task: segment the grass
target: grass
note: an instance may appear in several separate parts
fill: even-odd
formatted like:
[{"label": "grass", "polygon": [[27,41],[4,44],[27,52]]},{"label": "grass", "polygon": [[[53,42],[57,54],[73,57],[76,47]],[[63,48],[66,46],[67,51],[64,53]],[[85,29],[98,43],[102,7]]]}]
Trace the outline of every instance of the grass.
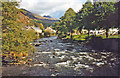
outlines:
[{"label": "grass", "polygon": [[[88,36],[87,34],[83,34],[81,35],[73,35],[73,40],[78,41],[85,41]],[[120,35],[110,35],[112,36],[108,36],[108,38],[120,38]],[[102,37],[104,39],[107,37],[103,35],[98,35],[95,37]],[[65,37],[69,39],[70,39],[70,36]],[[91,34],[90,36],[92,36]]]},{"label": "grass", "polygon": [[[108,36],[108,38],[120,38],[120,35],[110,35],[112,36]],[[104,39],[107,37],[102,35],[97,35],[97,37],[102,37]]]},{"label": "grass", "polygon": [[79,40],[83,41],[87,39],[85,38],[89,36],[86,34],[84,35],[74,35],[73,38],[75,40]]},{"label": "grass", "polygon": [[111,35],[113,36],[109,36],[109,38],[120,38],[120,35]]},{"label": "grass", "polygon": [[[73,35],[73,40],[79,41],[79,40],[83,41],[87,39],[84,39],[89,36],[86,34],[84,35]],[[68,38],[70,39],[70,36],[65,37]]]}]

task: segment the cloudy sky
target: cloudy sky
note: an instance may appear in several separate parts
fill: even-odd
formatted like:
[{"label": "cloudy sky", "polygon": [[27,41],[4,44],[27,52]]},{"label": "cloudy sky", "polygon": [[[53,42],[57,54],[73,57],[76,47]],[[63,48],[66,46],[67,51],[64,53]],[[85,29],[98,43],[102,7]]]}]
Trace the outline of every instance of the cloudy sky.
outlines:
[{"label": "cloudy sky", "polygon": [[47,15],[49,15],[53,17],[58,19],[59,18],[64,15],[65,11],[69,8],[72,8],[76,11],[74,12],[78,12],[81,8],[83,3],[85,3],[86,0],[22,0],[21,4],[20,2],[20,7],[28,10],[32,12],[33,13],[34,13],[38,14],[42,16]]}]

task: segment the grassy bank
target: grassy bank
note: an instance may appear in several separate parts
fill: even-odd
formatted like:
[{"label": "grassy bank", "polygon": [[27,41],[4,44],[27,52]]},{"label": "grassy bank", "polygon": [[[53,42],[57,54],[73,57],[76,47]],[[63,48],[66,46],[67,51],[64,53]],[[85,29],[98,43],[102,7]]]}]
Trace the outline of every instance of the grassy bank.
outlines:
[{"label": "grassy bank", "polygon": [[[87,34],[84,34],[80,35],[73,35],[73,40],[78,41],[85,41],[88,37],[88,35]],[[120,38],[120,35],[110,35],[112,36],[108,36],[108,38]],[[106,39],[106,36],[102,35],[98,35],[95,37],[103,37],[101,38]],[[70,36],[68,36],[64,39],[70,39]],[[94,35],[90,35],[90,37],[92,36]]]}]

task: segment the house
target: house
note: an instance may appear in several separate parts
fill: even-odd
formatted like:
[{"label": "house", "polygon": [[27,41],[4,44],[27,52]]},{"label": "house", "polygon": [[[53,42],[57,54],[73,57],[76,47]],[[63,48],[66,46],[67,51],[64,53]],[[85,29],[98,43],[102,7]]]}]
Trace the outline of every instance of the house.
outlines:
[{"label": "house", "polygon": [[103,35],[106,31],[102,29],[100,30],[95,30],[97,29],[93,30],[90,30],[90,34],[93,35]]},{"label": "house", "polygon": [[108,33],[109,35],[113,35],[118,34],[119,29],[117,28],[112,28],[114,29],[110,28]]},{"label": "house", "polygon": [[[106,31],[105,29],[95,30],[97,29],[93,30],[90,30],[90,35],[103,35],[107,32]],[[118,30],[119,32],[118,28],[112,28],[114,29],[110,28],[108,32],[109,35],[113,35],[118,34]],[[82,29],[82,33],[85,34],[89,33],[88,32],[88,30],[84,29]]]},{"label": "house", "polygon": [[81,33],[86,34],[88,33],[88,30],[84,29],[82,29]]},{"label": "house", "polygon": [[42,30],[40,28],[32,26],[33,27],[29,26],[25,26],[26,30],[32,29],[36,31],[34,32],[41,33],[42,33]]},{"label": "house", "polygon": [[31,26],[25,26],[26,30],[32,29],[31,28]]},{"label": "house", "polygon": [[31,27],[31,29],[35,30],[35,32],[40,33],[42,33],[42,30],[39,28],[35,27]]},{"label": "house", "polygon": [[30,30],[31,29],[35,31],[38,39],[39,39],[40,35],[44,35],[44,33],[42,33],[42,30],[40,28],[32,26],[33,27],[29,26],[25,26],[26,30]]},{"label": "house", "polygon": [[44,30],[47,31],[48,31],[52,33],[56,33],[56,30],[54,30],[50,27],[48,27]]}]

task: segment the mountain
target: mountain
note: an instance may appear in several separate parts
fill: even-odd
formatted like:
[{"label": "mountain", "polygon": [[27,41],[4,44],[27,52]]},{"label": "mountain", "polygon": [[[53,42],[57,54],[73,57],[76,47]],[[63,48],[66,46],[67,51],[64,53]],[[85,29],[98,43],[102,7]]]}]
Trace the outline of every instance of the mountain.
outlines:
[{"label": "mountain", "polygon": [[25,15],[26,16],[27,16],[32,19],[39,19],[37,18],[33,15],[34,14],[29,11],[24,9],[20,9],[22,10],[21,13]]},{"label": "mountain", "polygon": [[47,15],[43,16],[43,17],[52,18],[51,16],[45,16]]},{"label": "mountain", "polygon": [[20,12],[19,14],[18,12],[19,18],[18,19],[19,21],[25,23],[23,24],[28,25],[30,22],[30,18],[26,16]]},{"label": "mountain", "polygon": [[57,22],[59,20],[55,18],[53,18],[50,16],[41,16],[37,14],[35,14],[27,10],[23,9],[22,9],[24,12],[21,11],[21,13],[25,15],[26,16],[27,16],[32,19],[35,20],[39,20],[44,21],[50,23]]}]

